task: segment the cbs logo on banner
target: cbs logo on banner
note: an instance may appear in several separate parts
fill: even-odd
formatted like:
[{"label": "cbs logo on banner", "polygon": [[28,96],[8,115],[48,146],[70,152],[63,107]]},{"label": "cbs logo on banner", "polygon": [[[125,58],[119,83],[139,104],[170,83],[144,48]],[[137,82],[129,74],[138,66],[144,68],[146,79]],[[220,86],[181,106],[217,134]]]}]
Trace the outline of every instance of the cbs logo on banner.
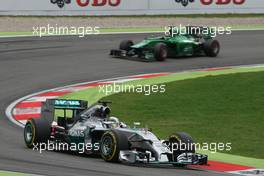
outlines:
[{"label": "cbs logo on banner", "polygon": [[[83,7],[90,6],[99,7],[106,6],[110,6],[115,7],[120,5],[121,1],[122,0],[75,0],[78,6]],[[58,4],[56,5],[60,8],[63,8],[65,4],[69,4],[73,1],[71,0],[50,0],[52,4]]]},{"label": "cbs logo on banner", "polygon": [[[200,0],[201,4],[204,5],[210,5],[214,4],[219,5],[227,5],[232,4],[239,5],[244,4],[246,0]],[[188,6],[189,3],[192,3],[196,1],[194,0],[175,0],[176,3],[181,3],[184,7]]]}]

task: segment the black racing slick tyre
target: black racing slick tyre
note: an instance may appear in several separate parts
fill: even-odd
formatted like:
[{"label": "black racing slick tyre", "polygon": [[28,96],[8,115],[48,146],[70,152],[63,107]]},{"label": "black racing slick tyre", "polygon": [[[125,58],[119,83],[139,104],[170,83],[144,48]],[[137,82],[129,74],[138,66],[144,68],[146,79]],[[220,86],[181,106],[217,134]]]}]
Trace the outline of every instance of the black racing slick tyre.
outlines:
[{"label": "black racing slick tyre", "polygon": [[129,40],[123,40],[120,44],[119,49],[122,50],[128,51],[131,50],[131,45],[132,47],[134,45],[133,41]]},{"label": "black racing slick tyre", "polygon": [[177,161],[177,158],[180,154],[185,153],[195,153],[195,147],[194,142],[191,136],[188,134],[184,132],[176,132],[176,133],[170,136],[169,139],[169,146],[170,148],[173,152],[173,161]]},{"label": "black racing slick tyre", "polygon": [[100,148],[101,157],[106,161],[109,162],[119,162],[119,154],[121,150],[127,150],[129,149],[129,145],[127,137],[119,131],[115,130],[110,130],[112,131],[106,131],[103,135],[101,139]]},{"label": "black racing slick tyre", "polygon": [[218,41],[216,40],[209,39],[211,40],[207,40],[204,44],[204,47],[203,48],[206,55],[207,56],[211,57],[215,57],[219,54],[220,50],[220,45]]},{"label": "black racing slick tyre", "polygon": [[168,52],[167,45],[163,43],[157,43],[154,47],[154,56],[157,61],[162,61],[166,60],[167,56],[168,56]]},{"label": "black racing slick tyre", "polygon": [[28,120],[24,128],[24,139],[25,143],[28,148],[33,148],[33,146],[42,143],[47,143],[50,137],[51,128],[51,124],[45,119],[41,118],[37,119],[32,119]]}]

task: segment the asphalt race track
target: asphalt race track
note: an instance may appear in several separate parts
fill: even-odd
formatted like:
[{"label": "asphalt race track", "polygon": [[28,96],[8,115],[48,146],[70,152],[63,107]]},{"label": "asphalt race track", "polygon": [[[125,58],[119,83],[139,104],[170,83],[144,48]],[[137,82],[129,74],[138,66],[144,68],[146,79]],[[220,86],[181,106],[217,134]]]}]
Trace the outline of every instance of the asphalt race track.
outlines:
[{"label": "asphalt race track", "polygon": [[107,163],[99,158],[87,158],[82,156],[66,154],[57,152],[47,152],[40,154],[25,147],[23,139],[23,132],[21,128],[17,127],[8,120],[5,116],[5,109],[11,102],[21,97],[34,92],[65,85],[81,82],[137,74],[161,72],[178,71],[202,68],[227,66],[257,64],[264,64],[264,31],[238,31],[229,36],[220,36],[219,40],[222,46],[221,52],[218,58],[213,58],[204,57],[196,58],[189,58],[169,59],[165,62],[157,62],[149,63],[134,61],[130,61],[119,59],[112,59],[108,57],[109,50],[116,48],[121,40],[126,39],[132,39],[137,42],[150,34],[128,34],[91,36],[83,38],[73,37],[22,38],[0,38],[0,114],[0,137],[1,141],[0,148],[0,170],[4,170],[17,171],[36,174],[51,175],[62,175],[66,176],[79,175],[107,176],[112,175],[120,176],[141,175],[163,176],[178,175],[186,175],[190,176],[197,175],[225,175],[222,173],[218,173],[194,170],[154,167],[138,167]]}]

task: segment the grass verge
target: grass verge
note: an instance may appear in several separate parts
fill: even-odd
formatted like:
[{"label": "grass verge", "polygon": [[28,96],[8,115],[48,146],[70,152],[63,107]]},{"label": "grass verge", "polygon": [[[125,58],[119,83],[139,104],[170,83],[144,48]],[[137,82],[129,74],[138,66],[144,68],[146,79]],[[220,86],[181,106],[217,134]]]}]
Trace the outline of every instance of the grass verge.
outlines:
[{"label": "grass verge", "polygon": [[[147,79],[131,82],[129,84],[137,85],[138,84],[155,84],[166,83],[179,80],[191,81],[187,79],[194,78],[198,78],[210,75],[212,76],[217,75],[224,75],[232,73],[237,73],[242,72],[242,73],[263,71],[264,69],[261,67],[257,67],[255,68],[240,68],[221,70],[216,71],[212,72],[185,72],[181,73],[173,74],[169,76]],[[263,156],[258,153],[253,153],[257,150],[259,150],[259,146],[252,150],[246,150],[242,155],[250,157],[245,157],[237,156],[229,154],[217,153],[213,154],[209,152],[211,160],[214,160],[227,162],[246,165],[250,166],[254,166],[260,168],[264,168],[263,159],[256,159],[251,157],[263,158]],[[99,93],[98,88],[93,88],[85,90],[76,93],[67,95],[61,98],[78,99],[84,99],[89,100],[90,104],[95,102],[99,99],[103,98],[105,96],[103,93]],[[126,111],[122,116],[122,112],[119,112],[118,107],[126,103],[121,104],[118,98],[118,104],[114,103],[113,105],[115,109],[113,112],[116,112],[118,116],[120,115],[125,122],[130,121],[130,122],[138,120],[142,121],[141,118],[142,115],[138,114],[132,114],[129,109],[129,112]],[[170,133],[167,129],[166,124],[171,124],[169,123],[164,124],[164,121],[163,123],[156,125],[157,129],[156,129],[160,136],[165,136]],[[232,153],[241,155],[240,151],[244,152],[245,148],[244,147],[248,147],[248,144],[246,144],[240,149],[232,150]],[[171,132],[174,132],[173,130],[182,124],[178,124],[176,121],[171,123],[177,126],[171,128]],[[148,123],[148,125],[155,128],[155,124],[154,125],[148,122],[150,121],[146,117],[144,123]],[[207,139],[202,137],[204,136],[199,136],[193,135],[196,139],[198,137],[199,141]],[[237,131],[235,134],[231,134],[231,139],[239,133]],[[253,143],[258,142],[262,142],[255,139],[254,138]],[[156,120],[156,110],[153,116],[155,116],[154,122]],[[207,119],[209,118],[211,114],[209,112],[207,115]],[[211,116],[215,118],[219,116],[219,114]],[[216,134],[221,137],[221,133],[220,131]],[[211,139],[218,140],[214,135]],[[251,100],[249,103],[251,106],[247,107],[248,108],[253,105]],[[119,95],[112,95],[115,96],[125,96],[121,94]],[[166,130],[160,130],[160,125],[162,129],[166,128]],[[189,124],[186,128],[193,126]],[[211,78],[215,78],[213,77],[206,77],[206,79]],[[241,117],[248,117],[246,114]],[[247,134],[251,131],[246,130]],[[230,87],[230,85],[227,85],[226,88]],[[175,114],[179,115],[179,111]],[[238,118],[237,116],[232,122]],[[164,118],[163,120],[165,121],[168,119]],[[250,121],[250,119],[246,119],[248,120],[244,122]],[[208,124],[209,122],[202,121]],[[187,106],[185,109],[189,109],[191,111]],[[227,115],[223,117],[228,118]],[[247,128],[246,126],[241,129]],[[127,98],[123,99],[127,101]],[[217,102],[221,102],[219,99]],[[147,108],[149,106],[147,102]],[[170,106],[176,106],[174,104]],[[196,114],[194,114],[196,118],[197,117]],[[188,121],[184,122],[188,124]],[[251,130],[255,130],[252,127]],[[229,137],[224,139],[230,139]],[[235,139],[235,145],[237,142]],[[111,98],[110,96],[106,99]],[[122,109],[129,108],[127,107]],[[136,111],[136,113],[140,111]],[[200,116],[202,115],[200,112]],[[250,86],[246,87],[249,88]],[[197,112],[198,110],[194,111]],[[160,122],[160,120],[157,121]],[[253,123],[253,121],[250,122]],[[262,73],[264,72],[259,72]],[[141,95],[136,95],[139,96]],[[180,103],[182,102],[177,102]],[[187,129],[182,129],[185,130]]]},{"label": "grass verge", "polygon": [[4,171],[0,171],[0,176],[30,176],[30,174],[19,173],[17,172]]},{"label": "grass verge", "polygon": [[232,143],[232,147],[231,154],[239,155],[257,158],[264,158],[263,148],[264,144],[264,133],[260,133],[263,129],[264,123],[263,119],[264,109],[264,80],[264,72],[258,72],[256,73],[242,73],[218,76],[211,76],[168,83],[166,85],[166,93],[162,94],[154,94],[147,96],[136,93],[121,93],[112,95],[105,98],[115,102],[112,106],[113,115],[119,117],[123,120],[131,124],[135,121],[139,121],[153,128],[155,133],[164,138],[177,131],[185,131],[190,134],[200,143],[206,142],[207,143]]}]

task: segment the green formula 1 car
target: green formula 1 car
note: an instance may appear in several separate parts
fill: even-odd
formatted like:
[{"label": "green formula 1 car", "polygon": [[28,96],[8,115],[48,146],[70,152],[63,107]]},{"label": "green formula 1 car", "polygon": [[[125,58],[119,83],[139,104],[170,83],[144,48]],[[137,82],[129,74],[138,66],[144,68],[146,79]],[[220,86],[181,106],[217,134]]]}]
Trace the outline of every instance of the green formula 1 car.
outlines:
[{"label": "green formula 1 car", "polygon": [[218,41],[211,36],[213,32],[211,28],[207,27],[187,26],[186,30],[182,31],[176,30],[178,29],[174,27],[170,27],[169,30],[165,36],[154,37],[150,37],[145,39],[141,42],[135,45],[132,40],[125,40],[121,42],[118,50],[111,50],[110,55],[113,57],[122,58],[126,58],[139,59],[143,61],[163,61],[169,57],[201,56],[203,55],[211,57],[216,57],[219,53],[220,49],[220,45]]}]

